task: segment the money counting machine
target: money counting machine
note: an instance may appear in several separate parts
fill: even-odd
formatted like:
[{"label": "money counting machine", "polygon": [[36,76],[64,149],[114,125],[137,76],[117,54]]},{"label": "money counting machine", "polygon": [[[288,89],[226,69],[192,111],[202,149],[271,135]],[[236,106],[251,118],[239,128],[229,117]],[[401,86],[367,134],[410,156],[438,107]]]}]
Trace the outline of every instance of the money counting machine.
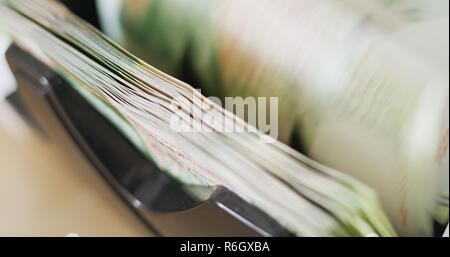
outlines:
[{"label": "money counting machine", "polygon": [[186,186],[178,182],[145,158],[110,122],[99,113],[54,71],[18,46],[13,43],[6,52],[6,58],[17,82],[17,91],[7,98],[35,130],[54,143],[58,143],[60,136],[69,138],[77,147],[117,194],[155,235],[170,236],[291,236],[292,234],[275,220],[224,187],[219,186],[209,191],[204,200],[198,200],[187,193]]}]

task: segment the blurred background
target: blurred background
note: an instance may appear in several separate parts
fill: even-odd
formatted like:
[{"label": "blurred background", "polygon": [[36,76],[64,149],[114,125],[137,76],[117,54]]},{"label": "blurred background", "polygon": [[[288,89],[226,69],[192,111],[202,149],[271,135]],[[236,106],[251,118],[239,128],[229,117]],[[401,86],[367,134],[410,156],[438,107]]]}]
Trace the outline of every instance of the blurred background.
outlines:
[{"label": "blurred background", "polygon": [[[368,78],[380,76],[382,80],[396,79],[402,82],[387,99],[400,102],[422,90],[412,82],[429,80],[425,75],[402,73],[404,67],[417,63],[442,81],[438,83],[441,89],[431,90],[433,94],[448,94],[449,42],[448,1],[402,0],[339,0],[339,12],[327,6],[331,1],[326,1],[300,9],[294,3],[291,9],[270,1],[260,1],[256,7],[252,1],[238,3],[231,1],[217,7],[208,1],[154,0],[105,0],[89,1],[61,0],[67,7],[130,51],[157,68],[186,82],[210,96],[280,96],[280,134],[278,139],[312,158],[361,179],[378,190],[390,217],[396,217],[398,202],[391,201],[390,194],[399,189],[394,186],[388,187],[384,181],[395,181],[390,172],[411,164],[412,156],[408,148],[381,132],[359,120],[354,123],[344,122],[333,127],[332,133],[323,132],[331,127],[327,110],[335,108],[329,104],[341,101],[349,95],[340,95],[339,87],[307,87],[348,79],[343,75]],[[27,119],[19,115],[10,94],[15,91],[15,81],[3,56],[10,42],[0,36],[0,217],[0,235],[24,235],[63,236],[73,232],[83,236],[147,236],[152,234],[127,208],[99,176],[67,135],[52,135],[58,140],[50,140],[36,131]],[[424,159],[434,154],[438,143],[443,151],[443,161],[427,165],[435,169],[440,185],[434,185],[446,199],[446,209],[437,211],[440,225],[448,223],[448,97],[445,103],[427,101],[429,116],[440,120],[429,126],[430,143],[419,150]],[[363,60],[358,63],[359,54],[373,48],[374,52],[367,63]],[[396,126],[386,122],[379,126],[388,130]],[[373,98],[363,98],[363,92],[358,92],[362,102],[370,102]],[[377,104],[380,108],[387,103],[382,98]],[[346,73],[351,68],[356,70],[354,74]],[[436,189],[425,188],[427,194]],[[349,39],[339,36],[350,33]],[[351,66],[353,60],[357,65]]]}]

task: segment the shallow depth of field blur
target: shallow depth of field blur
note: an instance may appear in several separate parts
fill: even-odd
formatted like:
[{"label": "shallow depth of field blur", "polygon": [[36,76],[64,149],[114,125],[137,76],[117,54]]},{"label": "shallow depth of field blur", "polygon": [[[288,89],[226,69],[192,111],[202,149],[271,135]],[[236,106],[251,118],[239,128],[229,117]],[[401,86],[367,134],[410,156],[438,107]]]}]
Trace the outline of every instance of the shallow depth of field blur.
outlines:
[{"label": "shallow depth of field blur", "polygon": [[[408,196],[429,197],[433,202],[436,195],[443,195],[447,205],[442,224],[448,224],[448,160],[449,2],[444,0],[368,0],[292,1],[229,1],[220,4],[206,0],[99,0],[90,2],[62,0],[71,9],[135,55],[159,69],[201,90],[203,94],[220,98],[239,96],[243,97],[274,96],[279,98],[277,139],[309,157],[361,180],[376,190],[388,216],[394,224],[401,224],[406,215],[394,196],[401,190],[395,182],[401,178],[391,175],[400,169],[417,171],[412,165],[421,164],[433,175],[412,179],[422,181],[428,185],[415,184]],[[64,236],[70,233],[82,235],[105,235],[146,236],[152,234],[124,207],[67,136],[64,148],[39,134],[14,108],[7,99],[15,90],[16,82],[3,55],[11,42],[0,32],[0,210],[0,235],[27,235]],[[422,96],[423,91],[439,98],[434,100]],[[395,227],[406,234],[411,231],[399,225]],[[418,206],[410,203],[410,216]],[[430,202],[426,213],[436,209]],[[430,139],[428,143],[421,142],[423,138]]]}]

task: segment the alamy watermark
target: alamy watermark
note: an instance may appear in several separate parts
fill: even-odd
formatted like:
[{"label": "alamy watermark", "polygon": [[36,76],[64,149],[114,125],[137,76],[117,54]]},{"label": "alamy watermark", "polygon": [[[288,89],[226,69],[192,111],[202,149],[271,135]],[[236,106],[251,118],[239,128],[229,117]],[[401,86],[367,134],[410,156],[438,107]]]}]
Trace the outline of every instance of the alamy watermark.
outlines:
[{"label": "alamy watermark", "polygon": [[[200,97],[200,90],[197,90],[192,96],[190,101],[184,97],[178,97],[173,100],[171,106],[173,114],[170,120],[170,127],[172,131],[180,133],[194,132],[205,133],[215,132],[230,133],[256,132],[257,129],[264,133],[259,138],[261,142],[267,143],[271,143],[275,142],[278,136],[278,97],[224,97],[224,104],[220,98],[212,96],[206,98],[208,99],[202,101]],[[221,115],[221,109],[217,106],[224,108],[229,111],[227,114]],[[249,123],[244,123],[240,118],[244,119]]]}]

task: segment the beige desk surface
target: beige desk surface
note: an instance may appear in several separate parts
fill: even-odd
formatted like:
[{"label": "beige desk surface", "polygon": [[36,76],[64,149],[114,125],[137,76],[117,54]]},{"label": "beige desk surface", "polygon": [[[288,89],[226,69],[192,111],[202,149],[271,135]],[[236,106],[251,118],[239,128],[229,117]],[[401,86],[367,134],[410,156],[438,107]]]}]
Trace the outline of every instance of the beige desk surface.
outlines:
[{"label": "beige desk surface", "polygon": [[115,194],[93,169],[88,162],[79,164],[73,168],[72,156],[65,156],[64,151],[42,138],[32,130],[28,126],[6,102],[0,102],[0,236],[65,236],[70,233],[75,233],[81,236],[151,236],[149,231],[119,199]]}]

